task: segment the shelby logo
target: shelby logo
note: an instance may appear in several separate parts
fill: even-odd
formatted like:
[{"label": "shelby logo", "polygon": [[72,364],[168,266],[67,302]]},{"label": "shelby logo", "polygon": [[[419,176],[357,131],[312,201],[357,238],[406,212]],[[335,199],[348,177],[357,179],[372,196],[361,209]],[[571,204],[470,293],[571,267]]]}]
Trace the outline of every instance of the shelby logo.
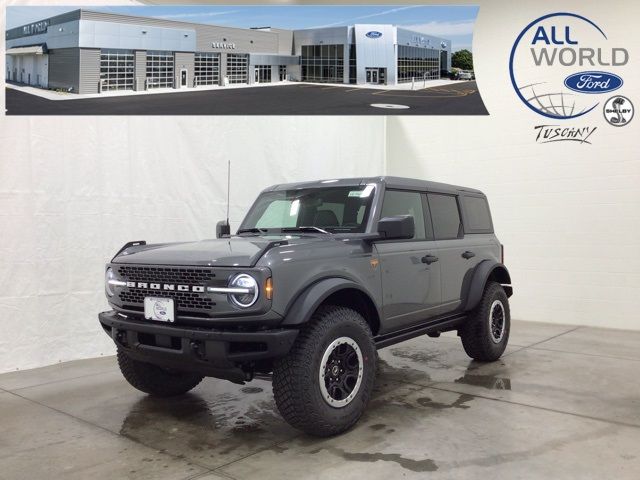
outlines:
[{"label": "shelby logo", "polygon": [[381,32],[377,31],[370,31],[365,34],[366,36],[366,37],[374,39],[380,38],[383,34]]},{"label": "shelby logo", "polygon": [[623,81],[619,76],[604,72],[581,72],[569,76],[564,80],[564,85],[571,90],[584,93],[603,93],[612,91],[622,87]]},{"label": "shelby logo", "polygon": [[609,124],[618,127],[627,125],[632,119],[634,115],[634,107],[631,101],[626,97],[618,95],[607,100],[603,110],[604,116]]},{"label": "shelby logo", "polygon": [[602,29],[591,20],[579,15],[571,13],[560,12],[546,15],[535,20],[525,27],[518,36],[511,50],[509,68],[512,85],[521,101],[529,108],[538,114],[556,120],[572,119],[587,114],[599,104],[598,99],[594,100],[594,94],[600,94],[618,89],[623,85],[622,79],[617,75],[596,69],[590,71],[588,67],[601,67],[616,68],[627,64],[629,60],[629,51],[618,45],[611,46],[607,36]]},{"label": "shelby logo", "polygon": [[598,127],[563,127],[559,125],[538,125],[533,128],[537,131],[536,142],[539,143],[550,143],[568,141],[591,144],[591,142],[587,140],[595,131]]},{"label": "shelby logo", "polygon": [[140,282],[132,282],[128,281],[125,285],[129,288],[136,288],[158,290],[163,290],[168,291],[197,292],[201,293],[205,291],[205,286],[193,286],[185,285],[165,284],[156,283]]}]

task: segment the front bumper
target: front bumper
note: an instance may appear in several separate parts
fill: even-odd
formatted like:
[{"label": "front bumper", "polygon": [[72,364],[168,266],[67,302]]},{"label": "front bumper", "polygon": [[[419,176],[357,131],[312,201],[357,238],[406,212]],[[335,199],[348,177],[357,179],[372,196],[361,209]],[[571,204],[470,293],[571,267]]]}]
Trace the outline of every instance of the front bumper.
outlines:
[{"label": "front bumper", "polygon": [[106,311],[98,315],[101,325],[107,334],[113,339],[117,346],[125,351],[134,359],[182,371],[190,371],[239,382],[246,380],[251,364],[284,356],[288,353],[298,334],[298,329],[271,329],[248,331],[211,329],[178,326],[123,316],[114,311]]}]

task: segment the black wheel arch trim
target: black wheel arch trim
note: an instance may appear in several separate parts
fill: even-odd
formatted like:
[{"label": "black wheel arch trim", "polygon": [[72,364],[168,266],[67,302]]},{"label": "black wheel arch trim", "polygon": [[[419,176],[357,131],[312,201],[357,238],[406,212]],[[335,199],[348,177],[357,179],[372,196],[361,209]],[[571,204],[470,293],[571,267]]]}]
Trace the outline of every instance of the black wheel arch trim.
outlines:
[{"label": "black wheel arch trim", "polygon": [[382,317],[382,313],[379,306],[373,299],[372,295],[359,284],[349,279],[338,277],[329,277],[317,281],[305,288],[292,303],[288,309],[281,324],[283,326],[290,326],[301,325],[308,322],[313,314],[322,303],[331,295],[345,289],[355,289],[363,293],[371,302],[375,307],[379,321]]},{"label": "black wheel arch trim", "polygon": [[463,296],[462,311],[469,311],[473,309],[479,304],[487,282],[492,275],[496,277],[496,281],[502,285],[509,298],[513,293],[510,275],[506,267],[501,263],[490,260],[483,260],[472,270],[469,273],[463,282]]}]

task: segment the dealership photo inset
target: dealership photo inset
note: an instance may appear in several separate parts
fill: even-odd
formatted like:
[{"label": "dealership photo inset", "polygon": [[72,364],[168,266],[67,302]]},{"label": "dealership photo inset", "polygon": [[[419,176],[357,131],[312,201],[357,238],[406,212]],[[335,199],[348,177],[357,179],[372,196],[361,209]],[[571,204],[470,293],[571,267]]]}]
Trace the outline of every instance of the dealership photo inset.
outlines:
[{"label": "dealership photo inset", "polygon": [[413,6],[295,6],[243,7],[217,6],[189,7],[7,7],[6,52],[6,115],[185,115],[253,114],[335,115],[398,114],[425,115],[487,115],[473,72],[472,33],[478,8],[473,6]]}]

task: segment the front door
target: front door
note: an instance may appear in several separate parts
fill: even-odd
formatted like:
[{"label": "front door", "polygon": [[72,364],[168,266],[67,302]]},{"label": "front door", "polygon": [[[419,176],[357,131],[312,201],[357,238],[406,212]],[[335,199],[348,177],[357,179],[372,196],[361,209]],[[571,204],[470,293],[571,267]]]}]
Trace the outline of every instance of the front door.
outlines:
[{"label": "front door", "polygon": [[366,71],[366,83],[373,84],[378,84],[379,82],[379,69],[375,68],[367,68]]},{"label": "front door", "polygon": [[375,247],[379,257],[382,281],[384,326],[382,333],[413,325],[429,318],[438,307],[441,301],[440,263],[429,256],[435,248],[426,202],[424,195],[419,192],[392,190],[386,190],[380,218],[398,215],[410,215],[414,217],[415,229],[414,238],[407,240],[392,240],[376,242]]},{"label": "front door", "polygon": [[186,69],[181,69],[180,74],[180,86],[182,87],[186,87],[188,82],[188,74]]}]

